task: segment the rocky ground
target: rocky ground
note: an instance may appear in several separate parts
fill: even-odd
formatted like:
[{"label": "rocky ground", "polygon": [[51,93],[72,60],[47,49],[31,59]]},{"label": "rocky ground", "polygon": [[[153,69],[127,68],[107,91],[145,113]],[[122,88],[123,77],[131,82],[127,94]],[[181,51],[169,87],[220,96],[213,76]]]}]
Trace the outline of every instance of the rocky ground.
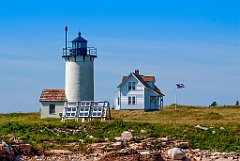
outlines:
[{"label": "rocky ground", "polygon": [[[88,144],[85,148],[86,153],[82,154],[78,153],[78,154],[72,152],[68,150],[48,150],[34,155],[32,149],[32,145],[23,143],[17,145],[9,146],[3,141],[0,145],[0,160],[19,161],[74,161],[171,161],[175,160],[192,161],[240,161],[240,154],[236,152],[217,152],[206,150],[192,149],[187,141],[179,140],[171,140],[169,137],[155,138],[133,137],[130,131],[126,131],[122,133],[121,137],[115,137],[116,142],[108,142]],[[13,149],[18,149],[22,155],[15,156]],[[71,143],[72,147],[78,146],[78,142]]]}]

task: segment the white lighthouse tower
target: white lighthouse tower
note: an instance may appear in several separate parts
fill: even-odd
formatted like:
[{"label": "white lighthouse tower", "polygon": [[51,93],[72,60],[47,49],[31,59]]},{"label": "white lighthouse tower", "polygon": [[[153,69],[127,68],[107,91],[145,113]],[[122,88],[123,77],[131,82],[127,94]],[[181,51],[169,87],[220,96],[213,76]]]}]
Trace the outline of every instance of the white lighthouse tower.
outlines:
[{"label": "white lighthouse tower", "polygon": [[66,64],[65,77],[65,92],[67,99],[68,103],[69,102],[94,101],[94,60],[97,56],[97,49],[93,47],[88,47],[87,44],[87,40],[81,37],[81,33],[79,31],[78,36],[78,37],[71,41],[72,44],[70,48],[67,45],[67,34],[68,28],[67,26],[65,27],[66,41],[65,47],[63,50],[63,56],[62,56],[65,60]]},{"label": "white lighthouse tower", "polygon": [[101,118],[101,120],[109,119],[111,118],[110,109],[110,105],[108,101],[94,101],[94,59],[97,58],[97,49],[93,47],[87,47],[87,40],[81,37],[81,32],[78,33],[78,37],[71,41],[71,45],[69,48],[67,38],[68,27],[66,25],[65,30],[65,46],[63,49],[63,54],[62,56],[65,60],[65,90],[61,89],[46,89],[42,90],[39,101],[41,102],[41,118],[61,118],[63,122],[68,119],[75,119],[77,122],[80,118],[83,122],[85,119],[89,121],[93,118]]}]

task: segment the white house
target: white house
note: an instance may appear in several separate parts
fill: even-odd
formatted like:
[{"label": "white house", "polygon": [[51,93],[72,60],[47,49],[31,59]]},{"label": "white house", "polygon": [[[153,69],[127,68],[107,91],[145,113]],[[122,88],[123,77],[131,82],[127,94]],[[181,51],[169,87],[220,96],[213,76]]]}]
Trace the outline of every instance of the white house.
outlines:
[{"label": "white house", "polygon": [[127,76],[123,76],[122,81],[118,86],[118,90],[115,92],[114,97],[114,105],[116,110],[141,110],[148,111],[162,109],[163,107],[163,96],[165,96],[159,89],[155,84],[155,76],[145,76],[140,74],[138,70],[134,70],[136,71],[131,73]]}]

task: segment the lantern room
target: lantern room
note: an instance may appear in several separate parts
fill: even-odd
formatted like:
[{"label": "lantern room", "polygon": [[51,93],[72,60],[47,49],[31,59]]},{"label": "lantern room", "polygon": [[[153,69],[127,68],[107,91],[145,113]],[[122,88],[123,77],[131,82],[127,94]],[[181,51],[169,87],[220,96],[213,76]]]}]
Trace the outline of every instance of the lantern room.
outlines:
[{"label": "lantern room", "polygon": [[97,48],[93,47],[88,47],[87,44],[87,40],[85,39],[81,36],[81,32],[78,33],[78,37],[71,41],[72,42],[71,47],[68,47],[67,34],[68,29],[69,28],[65,27],[65,48],[63,48],[63,56],[61,56],[67,60],[69,60],[70,57],[75,57],[76,60],[76,56],[81,56],[86,57],[84,56],[89,56],[92,61],[93,59],[91,58],[96,58],[97,56]]},{"label": "lantern room", "polygon": [[75,55],[80,55],[84,56],[87,55],[87,40],[85,40],[85,39],[81,37],[81,32],[79,32],[78,35],[78,37],[72,41],[72,54]]}]

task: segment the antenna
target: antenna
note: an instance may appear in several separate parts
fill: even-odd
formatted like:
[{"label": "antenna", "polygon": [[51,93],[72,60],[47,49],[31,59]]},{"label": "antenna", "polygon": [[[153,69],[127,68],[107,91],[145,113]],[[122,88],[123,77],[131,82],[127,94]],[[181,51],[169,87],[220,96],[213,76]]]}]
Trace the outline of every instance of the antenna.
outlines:
[{"label": "antenna", "polygon": [[68,26],[65,26],[65,54],[67,54],[67,36]]}]

